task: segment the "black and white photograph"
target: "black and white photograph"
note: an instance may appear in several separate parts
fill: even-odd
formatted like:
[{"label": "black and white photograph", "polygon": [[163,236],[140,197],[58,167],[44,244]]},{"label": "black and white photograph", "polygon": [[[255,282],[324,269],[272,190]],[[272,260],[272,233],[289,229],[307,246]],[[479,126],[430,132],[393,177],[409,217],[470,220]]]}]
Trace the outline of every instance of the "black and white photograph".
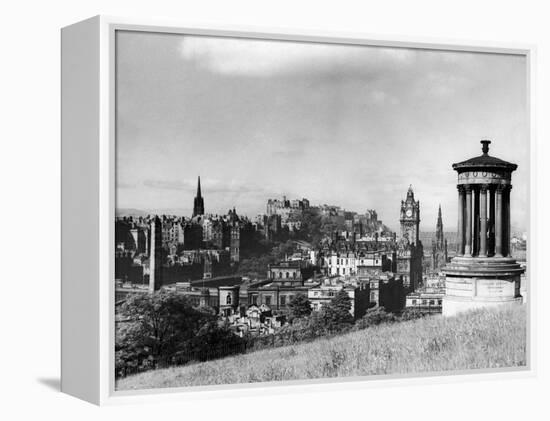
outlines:
[{"label": "black and white photograph", "polygon": [[520,54],[377,45],[117,30],[115,37],[115,162],[114,327],[115,391],[204,386],[463,373],[526,369],[528,365],[529,246],[530,160],[527,58]]},{"label": "black and white photograph", "polygon": [[550,284],[547,280],[550,136],[550,27],[543,1],[278,0],[81,0],[2,2],[2,165],[2,306],[2,370],[0,420],[113,421],[199,420],[234,421],[406,421],[547,420],[550,383]]}]

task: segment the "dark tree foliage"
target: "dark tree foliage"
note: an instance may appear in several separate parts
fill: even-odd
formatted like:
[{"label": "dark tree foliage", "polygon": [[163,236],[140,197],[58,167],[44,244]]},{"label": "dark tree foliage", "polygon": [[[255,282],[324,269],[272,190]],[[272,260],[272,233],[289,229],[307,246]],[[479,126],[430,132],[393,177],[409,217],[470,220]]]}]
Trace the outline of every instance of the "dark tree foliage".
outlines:
[{"label": "dark tree foliage", "polygon": [[331,332],[337,331],[345,328],[353,324],[354,318],[350,312],[351,308],[351,300],[345,290],[341,289],[329,303],[329,304],[322,308],[322,315],[327,329]]},{"label": "dark tree foliage", "polygon": [[290,301],[288,305],[289,310],[290,314],[289,317],[290,321],[304,317],[309,316],[312,311],[311,304],[306,295],[304,294],[296,294]]},{"label": "dark tree foliage", "polygon": [[384,307],[376,307],[367,310],[366,314],[360,319],[356,321],[355,325],[355,329],[359,330],[378,325],[384,323],[390,323],[396,321],[397,319],[393,313],[387,312]]},{"label": "dark tree foliage", "polygon": [[117,371],[118,375],[166,365],[186,363],[201,351],[196,349],[197,335],[206,335],[209,346],[219,346],[215,341],[225,341],[229,338],[227,329],[217,328],[215,315],[210,308],[193,308],[185,296],[172,292],[159,291],[152,294],[136,294],[128,298],[117,314],[117,327],[115,348]]},{"label": "dark tree foliage", "polygon": [[231,332],[228,325],[219,326],[218,321],[210,321],[202,326],[195,337],[185,345],[187,345],[182,357],[195,361],[206,361],[211,359],[218,358],[233,354],[239,353],[245,351],[245,341]]}]

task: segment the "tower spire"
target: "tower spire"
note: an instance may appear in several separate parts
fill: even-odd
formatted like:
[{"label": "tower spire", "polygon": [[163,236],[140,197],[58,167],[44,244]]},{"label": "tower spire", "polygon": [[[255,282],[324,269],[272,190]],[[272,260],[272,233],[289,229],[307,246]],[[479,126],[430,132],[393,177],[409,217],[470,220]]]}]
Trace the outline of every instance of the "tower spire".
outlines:
[{"label": "tower spire", "polygon": [[198,216],[204,215],[204,201],[202,197],[201,191],[200,176],[198,176],[197,193],[195,199],[194,197],[193,217]]},{"label": "tower spire", "polygon": [[444,241],[443,225],[442,218],[441,206],[439,203],[438,216],[436,228],[436,242],[439,248],[442,248]]}]

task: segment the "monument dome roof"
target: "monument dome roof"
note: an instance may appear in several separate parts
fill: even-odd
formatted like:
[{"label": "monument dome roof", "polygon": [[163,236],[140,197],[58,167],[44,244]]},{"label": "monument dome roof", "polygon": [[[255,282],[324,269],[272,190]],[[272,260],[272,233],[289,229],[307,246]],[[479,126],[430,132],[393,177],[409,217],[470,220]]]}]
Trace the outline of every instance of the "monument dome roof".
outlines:
[{"label": "monument dome roof", "polygon": [[479,156],[457,163],[453,163],[452,168],[460,172],[468,170],[483,169],[496,169],[512,171],[517,170],[517,165],[492,156],[488,155],[490,140],[483,140],[480,142],[483,146],[482,148],[483,154]]}]

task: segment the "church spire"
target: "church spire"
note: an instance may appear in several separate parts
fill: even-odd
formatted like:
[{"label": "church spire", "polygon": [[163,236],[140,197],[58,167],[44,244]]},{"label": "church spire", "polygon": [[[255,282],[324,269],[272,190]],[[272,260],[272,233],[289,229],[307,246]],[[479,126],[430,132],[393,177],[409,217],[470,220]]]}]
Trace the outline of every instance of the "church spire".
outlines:
[{"label": "church spire", "polygon": [[193,217],[197,216],[204,215],[204,201],[202,197],[201,191],[200,176],[198,176],[197,194],[194,200]]},{"label": "church spire", "polygon": [[438,247],[442,248],[443,246],[444,240],[443,225],[442,218],[441,205],[439,205],[438,214],[438,216],[436,228],[436,242],[438,246]]}]

